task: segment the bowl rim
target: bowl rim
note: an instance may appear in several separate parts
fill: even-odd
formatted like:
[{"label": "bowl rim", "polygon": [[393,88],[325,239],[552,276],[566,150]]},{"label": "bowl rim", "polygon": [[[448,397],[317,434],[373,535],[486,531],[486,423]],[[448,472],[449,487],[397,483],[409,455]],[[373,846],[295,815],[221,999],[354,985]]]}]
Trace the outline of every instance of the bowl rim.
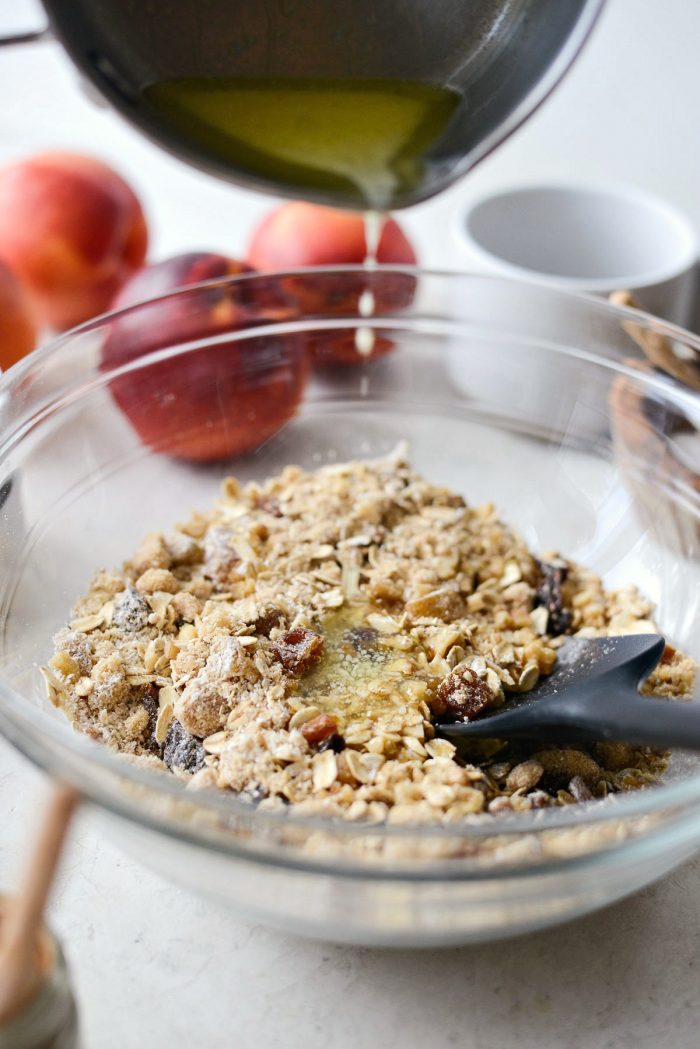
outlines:
[{"label": "bowl rim", "polygon": [[[528,271],[509,273],[478,270],[440,269],[404,264],[374,264],[370,267],[359,264],[311,266],[260,271],[251,270],[233,275],[212,278],[141,300],[128,306],[113,308],[50,338],[4,371],[0,370],[0,403],[11,393],[10,386],[17,383],[41,361],[60,352],[65,343],[99,329],[121,317],[129,317],[146,306],[193,297],[205,291],[303,277],[355,275],[368,277],[395,276],[449,283],[466,281],[527,290],[561,302],[584,307],[600,316],[633,322],[638,328],[647,329],[672,341],[678,341],[700,358],[700,336],[676,323],[657,316],[641,307],[613,303],[608,298],[582,288],[563,286],[544,275]],[[356,319],[333,315],[331,319],[319,313],[305,313],[303,323],[289,319],[255,326],[256,335],[281,333],[291,323],[301,323],[301,330],[313,321],[320,321],[327,327],[347,327],[349,322]],[[677,396],[688,395],[688,404],[698,408],[700,395],[664,373],[659,379],[661,392],[668,393],[670,381]],[[382,310],[381,314],[361,318],[363,326],[390,327],[394,321],[405,322],[406,316],[399,311]],[[616,367],[612,359],[595,353],[578,351],[580,356],[604,362],[608,367]],[[162,358],[164,351],[158,350],[139,358],[139,363],[153,363]],[[618,363],[618,371],[639,377],[639,373]],[[657,373],[651,373],[646,377],[651,386],[656,384]],[[558,351],[571,352],[574,347],[555,345]],[[420,319],[435,321],[434,314],[424,317],[411,317],[412,321]],[[108,378],[119,372],[119,368],[101,373]],[[453,326],[464,329],[465,322],[461,318]],[[480,327],[487,332],[491,326],[481,320]],[[229,333],[227,338],[246,337],[238,333]],[[0,451],[3,446],[3,436],[0,431]]]},{"label": "bowl rim", "polygon": [[[449,283],[478,282],[487,285],[524,289],[562,303],[585,308],[600,317],[632,322],[637,329],[648,330],[673,342],[680,342],[700,360],[700,337],[679,325],[656,316],[643,309],[614,303],[593,293],[562,288],[536,275],[525,278],[508,274],[422,268],[416,265],[390,264],[354,264],[294,268],[260,272],[251,271],[209,279],[105,312],[50,339],[0,374],[0,407],[11,395],[11,385],[20,385],[24,377],[40,362],[61,352],[64,345],[77,337],[85,336],[122,317],[129,317],[145,307],[193,297],[206,291],[302,277],[354,275],[368,277],[395,276]],[[301,320],[290,318],[255,325],[255,336],[288,334],[295,329],[302,333],[310,327],[345,330],[357,318],[306,312]],[[184,350],[196,349],[199,340],[211,346],[218,341],[242,341],[248,337],[246,328],[183,344],[173,349],[154,350],[133,362],[98,371],[102,384],[138,367],[161,361]],[[601,363],[622,375],[639,379],[639,370],[595,352],[537,337],[524,336],[521,341],[534,341],[543,348],[565,353],[582,360]],[[662,394],[675,396],[693,413],[700,413],[700,395],[666,372],[652,371],[644,376],[645,383]],[[390,328],[407,320],[401,311],[382,310],[381,314],[361,318],[363,327]],[[466,330],[464,318],[440,325],[433,312],[411,316],[411,322],[438,326],[437,334]],[[495,327],[480,320],[479,329],[486,334]],[[0,430],[0,455],[5,445],[5,435]]]},{"label": "bowl rim", "polygon": [[[645,816],[700,800],[700,773],[650,790],[634,791],[590,805],[500,815],[480,814],[459,824],[366,824],[319,816],[296,816],[291,820],[286,811],[261,811],[233,796],[215,790],[186,791],[178,779],[139,765],[72,730],[68,723],[49,717],[29,703],[0,676],[0,728],[13,745],[34,762],[84,788],[75,768],[58,768],[41,736],[47,734],[53,747],[68,750],[72,764],[83,762],[127,782],[216,813],[242,817],[262,828],[319,831],[347,840],[357,836],[399,839],[431,838],[477,840],[504,834],[517,836],[569,828],[579,828],[628,817]],[[364,265],[311,267],[262,273],[247,273],[205,281],[103,314],[45,344],[0,376],[0,395],[10,395],[36,365],[61,352],[67,342],[154,303],[196,295],[211,288],[292,277],[337,274],[368,274]],[[700,338],[671,323],[636,309],[615,305],[595,296],[563,291],[539,280],[522,280],[498,275],[422,269],[418,267],[382,265],[369,272],[459,281],[474,280],[542,291],[555,299],[574,302],[621,322],[629,320],[684,343],[700,357]],[[137,821],[168,836],[175,834],[222,853],[251,857],[251,852],[227,841],[211,840],[140,811],[135,803],[117,791],[107,792],[91,783],[85,792],[87,799],[123,818]],[[611,371],[631,375],[673,401],[699,410],[700,395],[673,380],[632,369],[616,361],[588,350],[584,356]],[[297,865],[307,869],[338,870],[338,856],[321,865],[311,854]],[[362,319],[363,324],[407,323],[400,311]],[[255,335],[289,330],[290,320],[253,328]],[[488,868],[470,875],[461,870],[458,877],[495,877],[496,870]],[[379,877],[379,864],[363,865],[363,876]],[[138,359],[138,368],[160,358],[161,350]],[[282,854],[269,861],[281,865],[293,865],[282,846]],[[515,866],[503,873],[541,870],[540,865]],[[0,434],[0,464],[8,449],[7,434]],[[356,317],[334,317],[331,324],[345,327]],[[574,352],[565,344],[553,348],[566,357]],[[400,878],[412,877],[409,867],[401,865]],[[314,327],[314,315],[308,315],[303,324]],[[106,371],[101,378],[108,382],[114,372]],[[236,337],[247,338],[248,329],[242,329]],[[548,857],[545,865],[550,871],[554,861]],[[584,857],[579,855],[571,860],[578,865]],[[558,858],[557,866],[568,861]],[[457,326],[468,327],[463,320]]]}]

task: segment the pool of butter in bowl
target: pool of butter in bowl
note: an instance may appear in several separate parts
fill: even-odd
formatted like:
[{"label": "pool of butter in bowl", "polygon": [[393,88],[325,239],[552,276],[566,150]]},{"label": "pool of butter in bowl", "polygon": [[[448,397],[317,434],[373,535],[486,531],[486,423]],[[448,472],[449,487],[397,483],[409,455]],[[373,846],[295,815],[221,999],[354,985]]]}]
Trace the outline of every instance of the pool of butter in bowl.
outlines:
[{"label": "pool of butter in bowl", "polygon": [[381,632],[391,621],[363,602],[356,602],[329,614],[323,621],[324,650],[321,659],[300,681],[291,703],[299,710],[326,712],[337,717],[339,729],[348,744],[367,742],[371,735],[400,733],[411,715],[430,734],[425,702],[432,684],[440,679],[431,672],[425,653],[404,650],[410,639],[398,632]]}]

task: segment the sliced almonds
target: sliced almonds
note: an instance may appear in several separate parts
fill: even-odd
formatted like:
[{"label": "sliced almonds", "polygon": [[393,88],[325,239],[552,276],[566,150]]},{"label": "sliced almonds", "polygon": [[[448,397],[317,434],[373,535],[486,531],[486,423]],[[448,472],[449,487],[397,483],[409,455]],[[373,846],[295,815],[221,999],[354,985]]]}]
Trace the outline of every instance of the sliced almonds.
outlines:
[{"label": "sliced almonds", "polygon": [[55,706],[59,705],[61,696],[65,695],[65,687],[58,677],[46,666],[41,666],[39,669],[45,684],[47,697],[51,703]]},{"label": "sliced almonds", "polygon": [[88,633],[94,630],[111,624],[114,608],[114,604],[110,601],[103,605],[99,612],[90,615],[86,615],[73,620],[69,624],[71,630],[83,633]]},{"label": "sliced almonds", "polygon": [[176,691],[172,685],[165,685],[159,689],[159,707],[162,709],[168,706],[174,706],[175,700],[177,695]]},{"label": "sliced almonds", "polygon": [[159,618],[164,616],[173,598],[173,594],[163,591],[155,591],[157,592],[146,594],[145,596],[155,616]]},{"label": "sliced almonds", "polygon": [[101,613],[83,616],[71,621],[69,625],[71,630],[86,633],[98,628],[103,625],[103,618]]},{"label": "sliced almonds", "polygon": [[156,741],[161,745],[165,743],[167,738],[168,732],[174,719],[174,712],[172,704],[169,703],[159,708],[154,734]]},{"label": "sliced almonds", "polygon": [[57,652],[49,662],[49,666],[69,681],[74,682],[78,680],[80,676],[80,666],[74,659],[65,652]]}]

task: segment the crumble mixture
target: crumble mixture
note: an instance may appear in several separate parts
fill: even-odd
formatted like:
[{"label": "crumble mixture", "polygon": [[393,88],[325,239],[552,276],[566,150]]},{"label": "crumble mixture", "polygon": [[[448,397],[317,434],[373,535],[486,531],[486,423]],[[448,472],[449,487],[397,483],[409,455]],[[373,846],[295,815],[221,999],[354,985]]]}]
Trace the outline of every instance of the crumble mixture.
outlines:
[{"label": "crumble mixture", "polygon": [[[153,532],[118,573],[100,572],[55,642],[55,654],[43,671],[50,696],[79,731],[177,775],[193,787],[220,787],[267,808],[292,804],[295,811],[379,822],[456,821],[470,814],[571,804],[653,783],[666,765],[663,753],[622,743],[550,746],[484,740],[459,747],[435,735],[432,721],[471,718],[503,702],[507,694],[527,692],[554,667],[562,635],[594,636],[656,632],[650,604],[633,588],[607,593],[596,574],[554,555],[539,560],[489,506],[469,507],[460,496],[415,474],[399,452],[380,461],[355,461],[306,472],[292,465],[263,484],[225,480],[221,497],[208,514],[197,514],[168,535]],[[668,646],[645,690],[664,696],[682,696],[691,692],[694,661]]]}]

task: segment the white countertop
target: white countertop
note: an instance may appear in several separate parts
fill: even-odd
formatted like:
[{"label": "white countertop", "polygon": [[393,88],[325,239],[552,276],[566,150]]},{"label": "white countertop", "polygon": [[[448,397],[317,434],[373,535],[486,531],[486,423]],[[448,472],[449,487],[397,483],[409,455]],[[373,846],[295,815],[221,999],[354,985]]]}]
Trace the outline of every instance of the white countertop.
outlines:
[{"label": "white countertop", "polygon": [[[303,941],[255,927],[169,885],[132,862],[101,837],[88,816],[79,820],[53,901],[51,920],[66,946],[80,1000],[86,1049],[139,1046],[198,1047],[368,1049],[387,1044],[409,1048],[462,1046],[471,1049],[687,1049],[697,1044],[700,859],[686,865],[659,885],[592,917],[521,940],[440,952],[371,951]],[[451,229],[460,205],[497,184],[558,177],[618,178],[655,190],[686,210],[700,227],[700,67],[700,7],[683,0],[611,0],[601,26],[569,79],[523,131],[449,194],[404,216],[424,263],[455,268],[469,263]],[[195,174],[142,141],[120,120],[86,101],[65,58],[53,43],[0,52],[0,161],[51,146],[96,153],[118,166],[142,195],[152,224],[154,258],[193,247],[241,253],[248,230],[271,202]],[[0,886],[11,886],[43,786],[38,773],[4,743],[0,743]]]}]

